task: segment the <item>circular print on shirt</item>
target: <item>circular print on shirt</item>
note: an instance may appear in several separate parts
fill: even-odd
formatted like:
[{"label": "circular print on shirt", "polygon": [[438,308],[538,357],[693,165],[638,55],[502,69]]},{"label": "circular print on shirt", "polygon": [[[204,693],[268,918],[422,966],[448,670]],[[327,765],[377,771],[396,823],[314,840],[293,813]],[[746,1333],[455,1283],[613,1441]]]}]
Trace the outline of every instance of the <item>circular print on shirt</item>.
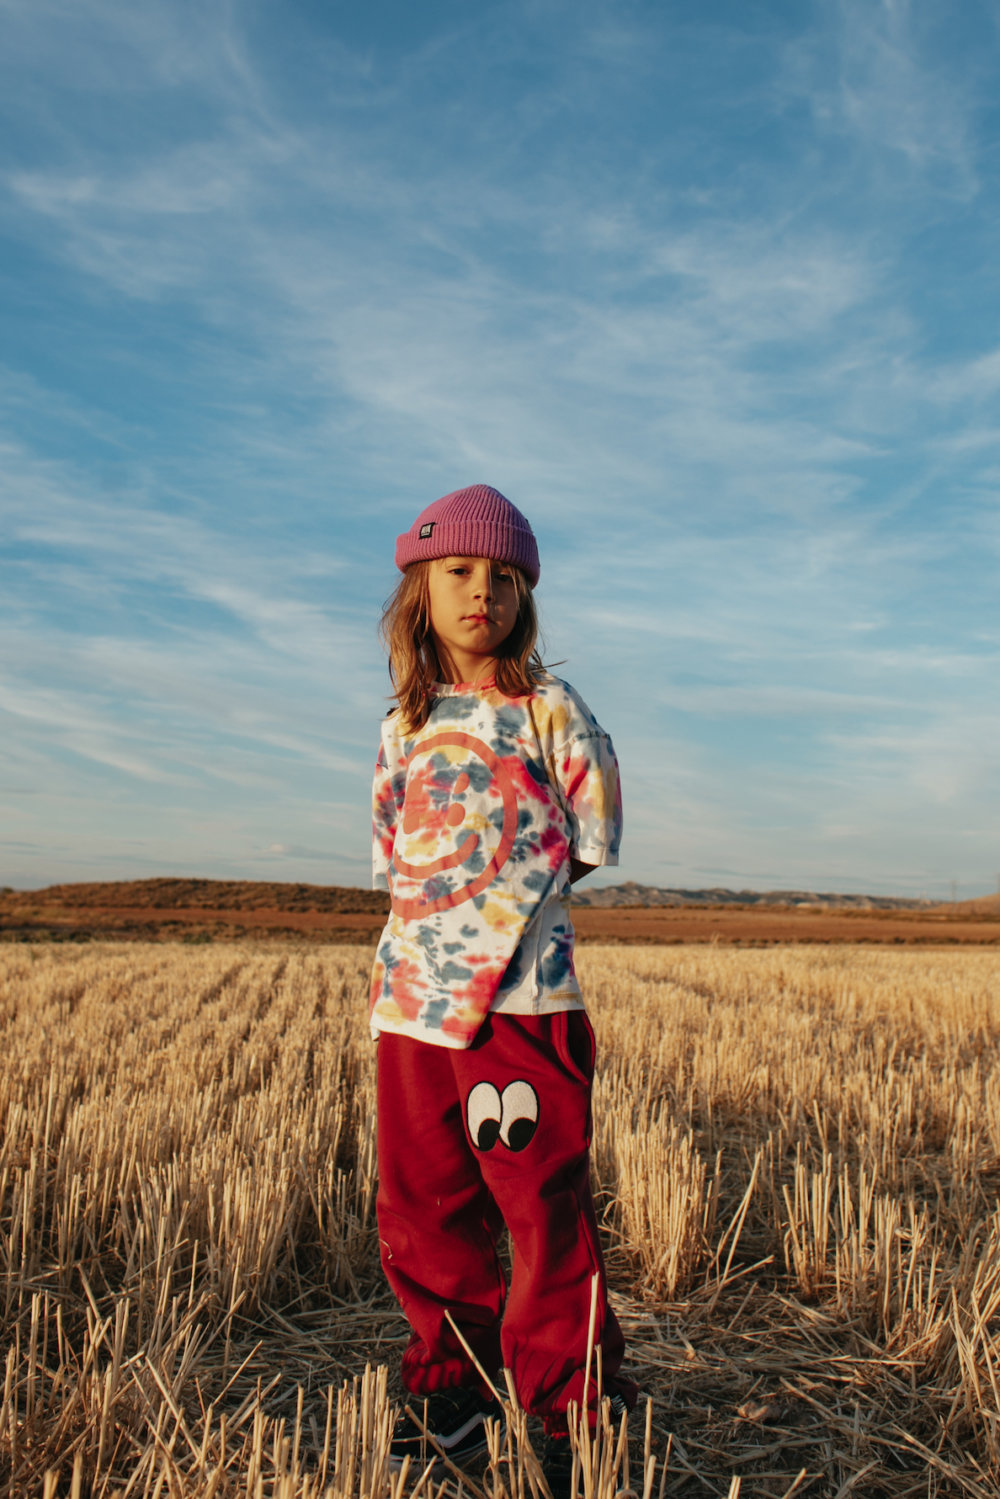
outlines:
[{"label": "circular print on shirt", "polygon": [[[507,860],[514,845],[518,819],[516,792],[509,769],[482,740],[461,731],[444,731],[421,742],[406,761],[407,787],[405,808],[394,846],[393,912],[405,919],[417,919],[463,903],[487,889]],[[451,763],[443,771],[428,758],[425,766],[418,762],[446,748],[460,750],[465,764],[473,756],[485,766],[502,806],[502,822],[499,833],[491,820],[478,829],[466,826],[472,812],[480,814],[476,820],[482,823],[483,798],[476,793],[474,805],[467,804],[465,793],[471,789],[470,777],[464,769],[451,781]],[[410,881],[421,883],[448,871],[456,871],[458,884],[446,893],[426,898],[419,894],[409,897],[403,892]],[[467,867],[477,853],[487,853],[496,838],[485,864],[477,874]],[[462,872],[467,874],[466,882],[461,884]]]}]

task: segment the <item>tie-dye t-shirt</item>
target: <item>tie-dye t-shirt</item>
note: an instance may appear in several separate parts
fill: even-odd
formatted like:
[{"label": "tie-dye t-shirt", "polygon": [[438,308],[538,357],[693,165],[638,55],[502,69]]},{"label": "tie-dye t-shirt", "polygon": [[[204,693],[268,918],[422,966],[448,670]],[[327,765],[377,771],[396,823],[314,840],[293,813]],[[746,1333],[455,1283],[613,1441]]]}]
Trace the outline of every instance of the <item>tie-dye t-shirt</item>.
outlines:
[{"label": "tie-dye t-shirt", "polygon": [[468,1047],[491,1007],[515,1011],[578,1008],[582,1003],[573,965],[573,931],[569,913],[570,858],[594,865],[616,865],[622,826],[618,770],[611,742],[577,694],[566,683],[546,674],[529,697],[507,699],[492,685],[439,685],[426,724],[412,735],[402,732],[396,712],[384,721],[373,792],[374,876],[392,894],[392,912],[379,941],[371,988],[371,1027],[459,1049]]}]

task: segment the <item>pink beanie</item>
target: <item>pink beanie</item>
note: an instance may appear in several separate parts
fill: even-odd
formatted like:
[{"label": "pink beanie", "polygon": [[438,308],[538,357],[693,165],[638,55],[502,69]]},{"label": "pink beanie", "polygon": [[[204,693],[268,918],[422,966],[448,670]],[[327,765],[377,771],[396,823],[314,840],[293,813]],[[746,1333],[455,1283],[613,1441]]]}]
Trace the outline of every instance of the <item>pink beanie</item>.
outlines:
[{"label": "pink beanie", "polygon": [[403,571],[414,561],[454,556],[485,557],[498,562],[515,564],[523,570],[534,589],[540,574],[537,544],[529,523],[522,513],[496,489],[488,485],[476,484],[449,494],[426,507],[408,530],[397,538],[395,557],[397,567]]}]

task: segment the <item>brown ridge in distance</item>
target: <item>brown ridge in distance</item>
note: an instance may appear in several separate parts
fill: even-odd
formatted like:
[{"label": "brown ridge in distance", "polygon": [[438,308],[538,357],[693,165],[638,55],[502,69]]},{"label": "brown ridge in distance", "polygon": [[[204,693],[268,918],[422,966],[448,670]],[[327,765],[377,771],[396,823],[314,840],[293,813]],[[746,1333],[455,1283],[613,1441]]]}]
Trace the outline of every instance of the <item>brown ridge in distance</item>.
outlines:
[{"label": "brown ridge in distance", "polygon": [[[252,938],[374,945],[390,906],[386,893],[362,888],[262,881],[227,881],[166,877],[157,879],[62,884],[35,891],[0,890],[0,941],[176,940],[204,942]],[[717,944],[739,946],[794,944],[866,943],[911,945],[1000,944],[1000,896],[941,906],[923,900],[794,892],[670,891],[629,883],[575,892],[573,919],[579,940],[619,944]]]}]

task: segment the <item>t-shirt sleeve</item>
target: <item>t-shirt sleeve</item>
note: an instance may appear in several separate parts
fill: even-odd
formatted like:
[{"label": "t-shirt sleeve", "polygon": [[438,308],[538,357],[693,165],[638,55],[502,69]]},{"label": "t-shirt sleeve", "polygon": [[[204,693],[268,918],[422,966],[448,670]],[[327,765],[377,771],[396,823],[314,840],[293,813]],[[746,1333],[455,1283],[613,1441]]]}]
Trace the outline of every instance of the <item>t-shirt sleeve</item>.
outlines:
[{"label": "t-shirt sleeve", "polygon": [[570,825],[572,857],[590,865],[617,865],[622,831],[622,807],[618,764],[610,738],[600,729],[574,738],[556,758],[556,771]]},{"label": "t-shirt sleeve", "polygon": [[373,852],[373,888],[388,889],[388,874],[395,839],[397,811],[387,754],[384,742],[380,746],[375,769],[372,796]]}]

